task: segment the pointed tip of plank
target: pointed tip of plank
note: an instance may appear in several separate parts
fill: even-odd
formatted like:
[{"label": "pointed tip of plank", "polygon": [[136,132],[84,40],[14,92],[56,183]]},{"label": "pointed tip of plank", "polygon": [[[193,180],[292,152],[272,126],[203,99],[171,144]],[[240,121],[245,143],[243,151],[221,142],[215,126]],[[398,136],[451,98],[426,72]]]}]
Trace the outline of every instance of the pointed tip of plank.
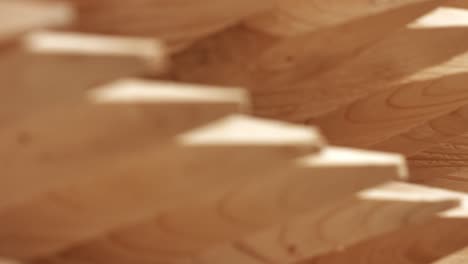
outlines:
[{"label": "pointed tip of plank", "polygon": [[357,165],[361,166],[364,164],[370,164],[368,165],[377,164],[377,165],[384,164],[405,164],[405,158],[401,155],[397,154],[363,150],[357,149],[330,146],[330,147],[325,148],[320,156],[310,156],[300,160],[307,163],[312,163],[315,165],[324,165],[331,164],[336,165],[338,161],[340,164],[347,165]]},{"label": "pointed tip of plank", "polygon": [[404,156],[397,154],[363,150],[331,146],[323,149],[320,155],[309,155],[298,160],[298,163],[302,166],[326,167],[331,166],[349,167],[360,166],[366,166],[370,167],[377,166],[391,166],[398,167],[400,177],[403,179],[407,179],[408,173]]},{"label": "pointed tip of plank", "polygon": [[407,26],[410,28],[416,29],[433,28],[459,27],[468,27],[468,11],[467,9],[452,7],[438,7],[432,12],[426,15],[421,17],[412,23]]},{"label": "pointed tip of plank", "polygon": [[208,86],[149,80],[137,79],[123,79],[94,89],[88,92],[88,97],[92,102],[101,103],[160,103],[177,104],[181,103],[188,104],[236,104],[243,108],[247,108],[249,104],[249,96],[246,90],[238,88],[227,88]]},{"label": "pointed tip of plank", "polygon": [[[468,196],[465,194],[460,192],[450,191],[443,189],[424,186],[409,183],[395,182],[390,182],[383,185],[365,190],[359,193],[358,196],[363,199],[378,200],[404,201],[409,202],[432,202],[453,201],[455,206],[459,206],[453,210],[460,211],[461,207],[466,208],[466,204],[468,201]],[[462,209],[466,213],[466,209]]]},{"label": "pointed tip of plank", "polygon": [[23,45],[28,51],[39,54],[62,54],[73,55],[96,56],[123,56],[134,57],[152,60],[163,60],[167,54],[163,44],[158,40],[151,38],[127,37],[110,36],[93,34],[51,31],[47,31],[43,30],[27,34],[23,37],[22,41]]},{"label": "pointed tip of plank", "polygon": [[233,115],[212,123],[206,126],[190,131],[179,136],[178,139],[183,143],[190,145],[241,145],[264,146],[301,146],[310,147],[313,149],[319,148],[324,145],[324,141],[321,135],[315,128],[299,125],[294,125],[278,121],[256,118],[240,115]]}]

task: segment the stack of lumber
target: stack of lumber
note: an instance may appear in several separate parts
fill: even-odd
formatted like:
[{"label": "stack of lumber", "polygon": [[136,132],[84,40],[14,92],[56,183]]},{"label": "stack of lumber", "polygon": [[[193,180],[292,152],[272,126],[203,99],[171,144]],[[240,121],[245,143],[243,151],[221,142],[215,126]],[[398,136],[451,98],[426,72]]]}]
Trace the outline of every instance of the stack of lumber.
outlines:
[{"label": "stack of lumber", "polygon": [[397,0],[393,1],[335,0],[67,0],[0,0],[0,264],[218,264],[282,264],[293,263],[310,264],[371,263],[394,264],[456,264],[468,262],[468,89],[465,84],[468,79],[468,0]]}]

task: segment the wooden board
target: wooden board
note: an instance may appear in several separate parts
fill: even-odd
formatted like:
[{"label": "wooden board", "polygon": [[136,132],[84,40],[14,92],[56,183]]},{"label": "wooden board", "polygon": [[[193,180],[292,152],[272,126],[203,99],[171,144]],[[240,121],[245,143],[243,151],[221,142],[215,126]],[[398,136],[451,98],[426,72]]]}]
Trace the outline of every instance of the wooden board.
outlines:
[{"label": "wooden board", "polygon": [[425,1],[426,0],[408,0],[386,1],[371,1],[351,0],[347,1],[333,0],[314,0],[310,1],[302,0],[275,0],[276,4],[276,8],[272,11],[256,16],[247,21],[246,24],[254,29],[264,31],[271,34],[283,36],[293,36],[317,30],[326,27],[346,22],[389,10]]},{"label": "wooden board", "polygon": [[[0,0],[0,256],[41,264],[140,263],[144,264],[279,263],[343,263],[424,264],[455,260],[468,246],[467,194],[454,191],[467,191],[468,97],[467,81],[468,0],[395,0],[391,1],[285,0],[238,1],[230,0],[126,0]],[[388,181],[408,177],[402,155],[333,147],[337,145],[398,152],[409,157],[410,185]],[[308,125],[317,125],[333,146],[328,145],[317,130]]]},{"label": "wooden board", "polygon": [[446,258],[444,258],[436,262],[433,263],[435,264],[460,264],[467,263],[468,259],[468,254],[467,249],[463,249],[463,250],[457,252],[453,254]]},{"label": "wooden board", "polygon": [[[76,169],[76,178],[70,173],[54,176],[49,173],[37,171],[36,177],[55,179],[66,175],[67,177],[60,187],[51,188],[49,192],[2,211],[0,219],[0,242],[0,255],[24,259],[43,256],[62,250],[73,244],[95,237],[136,222],[141,222],[165,211],[189,207],[215,208],[229,195],[250,182],[265,182],[274,171],[287,166],[291,159],[297,156],[318,151],[323,143],[319,135],[312,128],[290,125],[274,121],[261,120],[240,116],[230,116],[193,130],[187,131],[164,143],[168,136],[158,138],[155,131],[143,131],[154,138],[146,138],[147,146],[136,149],[129,149],[112,159],[106,159],[114,164],[105,163],[101,160],[94,160],[91,155],[79,160],[73,159],[75,165],[86,169]],[[395,175],[395,167],[392,174],[384,175],[379,180],[368,179],[367,184],[376,184]],[[72,170],[64,161],[59,160],[54,168],[60,166]],[[180,122],[184,116],[171,115],[176,122]],[[182,215],[192,212],[181,210]],[[275,188],[271,194],[277,194]],[[28,220],[35,218],[34,223]],[[185,117],[193,117],[186,113]],[[281,174],[283,178],[289,175]],[[29,244],[24,244],[25,238]],[[163,114],[170,115],[170,111]],[[294,199],[296,194],[289,198]]]},{"label": "wooden board", "polygon": [[[465,247],[468,242],[467,237],[468,216],[466,194],[430,188],[424,191],[428,197],[438,198],[447,197],[458,197],[462,199],[461,205],[457,208],[441,213],[438,217],[419,225],[410,225],[393,232],[387,234],[383,234],[375,238],[359,243],[336,252],[301,262],[304,264],[329,264],[348,263],[349,260],[353,260],[353,264],[375,263],[390,264],[425,264],[434,262]],[[410,195],[409,198],[416,198],[422,196],[416,195]],[[406,196],[402,193],[396,193],[401,198]]]},{"label": "wooden board", "polygon": [[[214,231],[219,229],[219,225],[208,224],[212,231],[195,232],[188,227],[174,231],[175,225],[161,219],[157,222],[161,225],[158,231],[155,220],[137,228],[131,228],[70,250],[51,258],[38,261],[37,263],[78,263],[82,261],[89,263],[99,263],[105,260],[119,261],[123,263],[153,263],[157,262],[174,263],[218,263],[222,261],[228,263],[292,263],[305,257],[332,250],[338,247],[407,225],[417,223],[428,219],[436,213],[454,206],[453,197],[432,197],[422,189],[403,184],[404,193],[410,197],[398,199],[399,189],[394,187],[377,187],[363,192],[359,198],[346,198],[320,204],[299,217],[289,219],[282,224],[269,228],[265,228],[260,232],[243,237],[230,235],[231,241],[235,236],[239,238],[229,243],[221,244],[199,252],[209,244],[206,235],[211,234],[211,241],[215,240]],[[239,225],[243,223],[244,229],[255,222],[244,217],[231,225],[223,226],[224,229]],[[204,219],[191,222],[200,227],[204,227]],[[196,237],[201,244],[197,246],[191,243]],[[206,220],[211,219],[211,214],[204,214]],[[324,225],[323,218],[327,219]]]},{"label": "wooden board", "polygon": [[245,111],[248,100],[243,90],[229,89],[136,80],[123,80],[115,83],[88,91],[88,100],[75,104],[54,108],[5,128],[1,131],[0,150],[3,167],[3,172],[0,176],[2,182],[0,186],[2,197],[0,204],[1,209],[57,186],[71,183],[79,179],[85,179],[99,175],[105,175],[107,170],[114,170],[114,164],[126,159],[128,155],[139,155],[147,150],[147,146],[163,145],[166,140],[184,131],[236,112]]},{"label": "wooden board", "polygon": [[[306,78],[310,81],[321,76],[317,74],[325,72],[356,56],[379,40],[400,29],[415,19],[440,5],[440,1],[425,1],[417,5],[411,5],[401,9],[365,18],[328,28],[312,33],[293,37],[281,38],[255,31],[244,26],[237,26],[201,40],[190,48],[174,57],[172,73],[172,78],[183,81],[216,85],[241,85],[252,90],[254,94],[254,98],[282,91],[293,84]],[[264,113],[267,109],[258,109],[259,113]]]}]

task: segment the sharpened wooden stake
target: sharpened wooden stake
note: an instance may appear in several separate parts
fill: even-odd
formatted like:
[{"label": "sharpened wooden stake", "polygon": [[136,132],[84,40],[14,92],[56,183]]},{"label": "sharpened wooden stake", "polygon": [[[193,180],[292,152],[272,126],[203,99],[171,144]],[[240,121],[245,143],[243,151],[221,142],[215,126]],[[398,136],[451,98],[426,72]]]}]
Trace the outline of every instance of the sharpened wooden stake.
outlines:
[{"label": "sharpened wooden stake", "polygon": [[[410,192],[410,188],[404,188],[395,193],[395,198],[406,199],[406,198],[417,199],[426,197],[431,200],[442,199],[457,199],[462,201],[458,207],[442,212],[436,217],[420,224],[411,224],[389,233],[385,233],[368,240],[355,244],[343,249],[323,256],[300,262],[302,264],[337,264],[346,263],[352,260],[353,264],[382,263],[394,263],[421,264],[432,263],[457,251],[465,247],[468,242],[468,196],[464,193],[453,192],[438,188],[420,187],[413,185],[412,186],[420,191]],[[412,212],[417,215],[422,212],[416,210]],[[391,219],[391,213],[387,219]]]},{"label": "sharpened wooden stake", "polygon": [[[139,149],[133,149],[108,162],[87,159],[93,164],[86,164],[84,160],[72,159],[84,168],[76,170],[82,177],[73,178],[71,168],[67,166],[69,173],[61,175],[67,181],[60,188],[56,188],[40,196],[4,210],[0,217],[0,255],[25,259],[44,256],[64,250],[74,244],[109,233],[113,230],[150,219],[161,213],[179,208],[188,208],[207,205],[210,209],[224,200],[250,182],[269,182],[269,175],[287,164],[295,157],[319,150],[323,143],[320,137],[314,129],[308,127],[296,126],[274,121],[261,120],[240,116],[231,116],[177,136],[165,144],[160,142],[164,138],[158,138],[154,130],[143,132],[154,136],[142,142],[139,137]],[[176,110],[163,113],[173,122],[182,122]],[[35,167],[36,174],[31,176],[52,177],[49,173],[39,173]],[[59,159],[54,168],[68,165]],[[120,140],[128,139],[136,142],[135,137],[119,137]],[[288,199],[294,199],[297,195],[291,195]],[[187,218],[176,218],[182,222]],[[191,213],[182,211],[183,216]],[[194,117],[185,112],[186,117]],[[29,244],[24,244],[25,238]]]},{"label": "sharpened wooden stake", "polygon": [[2,165],[0,192],[0,210],[54,188],[72,183],[77,180],[83,180],[100,175],[105,176],[109,170],[115,170],[117,165],[128,158],[145,152],[149,146],[165,145],[165,141],[181,132],[233,113],[246,111],[248,99],[244,91],[239,89],[228,89],[170,83],[146,81],[127,79],[88,91],[88,101],[60,106],[4,128],[0,133],[0,158]]}]

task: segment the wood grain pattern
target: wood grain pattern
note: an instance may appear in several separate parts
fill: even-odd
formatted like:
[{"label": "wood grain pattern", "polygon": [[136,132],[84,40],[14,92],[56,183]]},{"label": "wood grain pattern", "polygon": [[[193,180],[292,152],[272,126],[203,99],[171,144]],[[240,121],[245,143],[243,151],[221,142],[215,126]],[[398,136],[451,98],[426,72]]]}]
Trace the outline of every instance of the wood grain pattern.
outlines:
[{"label": "wood grain pattern", "polygon": [[446,143],[441,143],[434,147],[411,157],[409,160],[410,167],[412,172],[412,181],[419,183],[451,189],[463,191],[468,191],[468,186],[466,182],[468,164],[467,160],[468,150],[468,138],[466,135],[455,139]]},{"label": "wood grain pattern", "polygon": [[[67,183],[44,194],[2,211],[0,219],[0,255],[24,259],[48,255],[64,249],[75,243],[99,236],[119,228],[151,218],[160,213],[178,208],[190,208],[201,204],[202,209],[210,209],[219,207],[218,201],[226,199],[241,186],[253,182],[268,183],[268,176],[289,163],[294,157],[318,150],[322,143],[316,132],[311,128],[284,124],[279,122],[254,119],[240,116],[232,116],[200,128],[186,132],[165,144],[158,144],[156,137],[145,146],[140,145],[140,150],[134,149],[112,160],[113,166],[108,163],[81,164],[86,170],[78,170],[82,178],[74,178],[68,173]],[[285,184],[287,201],[297,198],[297,194],[288,192],[296,190],[300,184],[293,181],[291,186]],[[181,210],[182,217],[175,216],[178,221],[186,222],[194,212],[197,218],[205,218],[197,212]],[[274,182],[278,189],[284,188],[281,184],[288,174],[282,174],[282,179]],[[387,179],[396,174],[381,176]],[[376,184],[384,179],[372,181]],[[270,194],[275,196],[276,188]],[[189,222],[192,229],[194,223]],[[44,177],[50,175],[40,174]]]},{"label": "wood grain pattern", "polygon": [[63,27],[70,24],[73,20],[74,15],[71,6],[63,2],[53,1],[47,2],[43,2],[31,0],[17,0],[13,1],[7,0],[0,0],[0,43],[10,40],[15,37],[17,37],[21,34],[29,31],[46,27]]},{"label": "wood grain pattern", "polygon": [[[416,189],[406,188],[407,194],[411,193],[419,197],[410,201],[399,201],[393,200],[387,196],[387,201],[367,197],[358,199],[347,198],[317,205],[311,210],[298,217],[286,221],[281,225],[269,228],[263,228],[261,232],[242,237],[238,234],[229,236],[231,241],[238,236],[237,242],[221,244],[200,252],[211,243],[202,242],[201,238],[212,232],[189,232],[188,225],[184,232],[175,232],[173,223],[157,221],[160,224],[166,223],[165,228],[155,229],[155,222],[140,226],[140,230],[133,228],[68,251],[51,258],[38,261],[37,263],[99,263],[104,260],[118,260],[124,263],[216,263],[220,261],[230,263],[290,263],[307,256],[318,252],[331,250],[344,244],[386,231],[395,229],[403,225],[419,222],[442,210],[449,208],[454,205],[453,201],[446,200],[442,197],[431,201]],[[393,192],[393,196],[400,194],[388,188],[379,187],[371,191]],[[204,221],[212,214],[204,214],[205,220],[195,221],[199,226],[204,226]],[[197,238],[202,244],[197,246],[189,242]],[[210,226],[216,230],[221,225],[213,225],[210,221]],[[244,219],[238,223],[251,223]],[[225,229],[232,225],[222,227]],[[232,232],[236,231],[231,227]]]},{"label": "wood grain pattern", "polygon": [[[400,30],[332,70],[317,76],[304,75],[301,79],[297,78],[294,84],[277,88],[266,89],[262,92],[254,93],[254,110],[260,115],[278,118],[296,122],[311,122],[312,119],[371,94],[391,88],[397,89],[398,85],[404,85],[410,82],[423,84],[429,84],[432,80],[445,77],[449,80],[454,80],[457,73],[461,75],[464,71],[462,66],[466,53],[466,49],[458,44],[466,37],[465,27],[442,28],[433,27],[427,28],[419,28],[415,27]],[[438,20],[440,12],[447,12],[452,15],[451,9],[443,9],[426,16],[425,21],[434,16]],[[467,14],[462,11],[456,14],[463,17]],[[455,75],[453,79],[449,77]]]},{"label": "wood grain pattern", "polygon": [[[426,13],[439,5],[441,1],[426,1],[420,4],[408,6],[397,11],[391,11],[375,16],[368,17],[341,25],[328,28],[309,34],[287,38],[280,38],[266,35],[241,26],[234,27],[204,39],[195,44],[185,51],[175,56],[172,71],[172,78],[182,81],[215,85],[241,85],[260,95],[270,92],[280,91],[307,77],[310,81],[321,73],[328,71],[357,55],[377,41],[400,29],[418,17]],[[378,23],[379,27],[372,26]]]},{"label": "wood grain pattern", "polygon": [[[366,147],[406,131],[409,128],[423,124],[442,115],[448,115],[458,108],[468,104],[468,90],[465,85],[467,76],[465,72],[447,76],[436,80],[415,82],[395,87],[382,92],[376,93],[366,98],[358,100],[331,113],[310,121],[313,124],[319,126],[334,144],[358,147]],[[453,67],[461,67],[461,65],[453,65]],[[342,132],[347,131],[345,136]]]},{"label": "wood grain pattern", "polygon": [[321,28],[346,22],[368,16],[373,14],[424,1],[425,0],[408,0],[386,1],[375,1],[353,0],[346,1],[334,0],[276,0],[276,5],[275,9],[250,19],[245,23],[251,27],[274,35],[287,36],[292,36],[314,31]]},{"label": "wood grain pattern", "polygon": [[437,213],[447,209],[456,204],[452,202],[450,197],[432,197],[427,189],[412,185],[400,184],[388,184],[361,192],[355,199],[350,197],[334,203],[324,204],[313,211],[299,218],[291,220],[280,226],[275,228],[233,243],[228,246],[213,249],[201,255],[199,261],[194,263],[218,263],[223,260],[227,263],[294,263],[311,257],[338,250],[350,245],[403,227],[417,224],[429,220]]},{"label": "wood grain pattern", "polygon": [[466,247],[467,242],[467,229],[468,219],[466,194],[446,191],[437,191],[437,189],[430,189],[427,195],[435,197],[443,197],[445,194],[447,198],[453,195],[463,199],[462,203],[459,207],[440,214],[440,216],[436,218],[421,224],[408,226],[387,234],[383,234],[375,238],[357,244],[336,252],[309,260],[300,262],[304,264],[328,264],[349,263],[350,259],[355,264],[368,264],[372,263],[393,264],[423,264],[432,263],[454,252]]},{"label": "wood grain pattern", "polygon": [[[92,242],[87,242],[79,247],[68,250],[66,256],[88,256],[90,263],[97,263],[102,259],[119,259],[120,263],[145,263],[150,260],[154,263],[181,260],[199,251],[207,249],[211,246],[243,237],[287,220],[297,215],[301,215],[363,189],[386,181],[404,176],[403,160],[400,156],[335,148],[330,148],[317,155],[311,155],[298,159],[293,166],[267,172],[268,176],[231,190],[225,197],[207,204],[194,205],[160,213],[157,217],[134,226],[119,230]],[[323,189],[334,190],[325,193]],[[197,226],[195,231],[193,227],[195,222]]]},{"label": "wood grain pattern", "polygon": [[156,37],[165,41],[175,50],[185,47],[195,40],[221,30],[236,23],[246,17],[268,9],[274,5],[272,0],[245,1],[229,0],[204,0],[200,1],[184,0],[169,1],[165,0],[138,0],[130,1],[108,0],[101,1],[87,0],[71,0],[77,11],[78,15],[77,22],[73,29],[80,31],[123,35]]},{"label": "wood grain pattern", "polygon": [[371,146],[371,148],[376,150],[400,153],[410,157],[430,148],[435,147],[442,142],[447,142],[468,133],[468,107],[464,106],[455,111],[424,123],[424,124],[399,135],[390,138]]},{"label": "wood grain pattern", "polygon": [[0,151],[3,172],[0,176],[1,184],[0,210],[56,186],[72,183],[74,180],[91,178],[95,175],[105,174],[108,169],[113,169],[115,164],[131,155],[146,151],[146,146],[162,145],[164,141],[187,129],[190,129],[230,114],[245,110],[248,101],[244,91],[236,89],[226,89],[134,80],[124,80],[89,91],[89,100],[80,103],[54,108],[4,128],[1,132]]}]

